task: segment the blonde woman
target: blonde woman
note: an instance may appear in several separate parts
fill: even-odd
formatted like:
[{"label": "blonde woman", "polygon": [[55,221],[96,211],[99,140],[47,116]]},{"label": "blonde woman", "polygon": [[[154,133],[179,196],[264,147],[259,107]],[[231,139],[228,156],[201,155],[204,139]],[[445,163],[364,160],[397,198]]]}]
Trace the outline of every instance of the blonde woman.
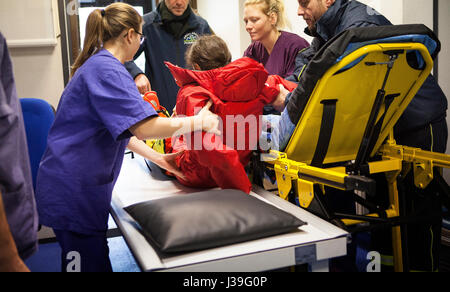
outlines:
[{"label": "blonde woman", "polygon": [[[55,121],[48,138],[48,145],[41,162],[37,177],[36,196],[40,223],[53,228],[62,250],[62,271],[71,267],[80,272],[111,272],[111,266],[106,236],[108,218],[113,188],[119,175],[126,147],[139,151],[139,140],[146,139],[170,137],[176,132],[189,132],[193,130],[218,130],[218,118],[210,112],[208,105],[195,117],[169,119],[159,117],[152,107],[143,100],[132,78],[123,65],[127,61],[132,60],[144,39],[142,35],[143,19],[129,4],[115,3],[102,10],[98,9],[92,12],[87,21],[84,48],[74,65],[71,80],[64,91],[57,112]],[[78,267],[72,262],[78,257]],[[207,119],[211,121],[208,126],[203,122]],[[202,124],[201,129],[196,123]]]},{"label": "blonde woman", "polygon": [[[295,69],[295,59],[298,53],[305,48],[309,47],[309,43],[298,35],[280,30],[287,26],[287,22],[284,11],[284,4],[282,0],[246,0],[244,8],[244,21],[246,25],[246,29],[251,38],[252,43],[245,51],[244,56],[249,57],[263,64],[270,75],[278,75],[285,78],[291,75]],[[264,110],[264,114],[272,114],[277,112],[270,106],[266,106]]]}]

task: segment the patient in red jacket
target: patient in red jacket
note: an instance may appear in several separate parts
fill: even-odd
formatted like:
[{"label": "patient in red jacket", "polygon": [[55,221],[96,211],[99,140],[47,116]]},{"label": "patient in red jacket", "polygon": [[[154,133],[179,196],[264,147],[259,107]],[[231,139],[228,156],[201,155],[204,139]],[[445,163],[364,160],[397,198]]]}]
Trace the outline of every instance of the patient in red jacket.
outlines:
[{"label": "patient in red jacket", "polygon": [[166,62],[175,80],[180,88],[177,99],[176,108],[177,115],[194,116],[210,100],[214,103],[210,110],[222,119],[222,133],[220,137],[210,133],[198,132],[182,136],[173,140],[173,152],[185,151],[177,159],[177,165],[184,174],[184,178],[177,177],[182,184],[192,187],[219,187],[223,189],[239,189],[249,194],[251,188],[251,184],[244,169],[250,160],[253,149],[257,150],[259,137],[261,132],[261,118],[264,106],[268,104],[276,103],[283,87],[291,92],[297,85],[285,80],[278,76],[269,76],[263,65],[249,58],[242,58],[230,63],[231,55],[224,41],[216,36],[204,36],[191,46],[186,55],[187,64],[192,66],[195,70],[182,69]]}]

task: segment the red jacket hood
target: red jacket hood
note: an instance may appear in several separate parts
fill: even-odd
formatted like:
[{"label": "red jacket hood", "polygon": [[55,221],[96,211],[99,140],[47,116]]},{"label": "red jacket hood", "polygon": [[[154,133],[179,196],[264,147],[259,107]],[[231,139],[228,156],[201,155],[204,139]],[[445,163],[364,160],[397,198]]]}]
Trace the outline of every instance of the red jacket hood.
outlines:
[{"label": "red jacket hood", "polygon": [[243,57],[229,64],[224,67],[207,71],[195,71],[181,68],[168,62],[164,62],[170,70],[178,86],[182,87],[189,84],[195,85],[197,84],[206,89],[215,95],[220,99],[224,101],[242,102],[255,99],[260,93],[264,89],[268,74],[263,65],[249,58]]}]

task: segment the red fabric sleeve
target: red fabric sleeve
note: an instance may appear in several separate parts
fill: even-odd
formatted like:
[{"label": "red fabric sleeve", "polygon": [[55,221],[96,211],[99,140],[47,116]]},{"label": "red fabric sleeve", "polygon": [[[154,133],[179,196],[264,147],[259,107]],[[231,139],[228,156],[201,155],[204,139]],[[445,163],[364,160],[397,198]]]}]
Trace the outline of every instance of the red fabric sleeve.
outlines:
[{"label": "red fabric sleeve", "polygon": [[264,97],[265,95],[265,99],[268,104],[272,103],[278,95],[280,91],[279,90],[279,86],[280,84],[284,86],[288,91],[293,91],[297,86],[297,84],[293,82],[288,81],[277,75],[270,75],[267,79],[265,88],[261,92]]}]

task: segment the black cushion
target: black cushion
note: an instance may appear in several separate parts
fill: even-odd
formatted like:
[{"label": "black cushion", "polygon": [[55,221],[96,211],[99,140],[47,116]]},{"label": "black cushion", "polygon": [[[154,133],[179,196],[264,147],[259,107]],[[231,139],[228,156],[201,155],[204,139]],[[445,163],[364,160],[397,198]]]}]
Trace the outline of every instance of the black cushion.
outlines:
[{"label": "black cushion", "polygon": [[294,216],[256,198],[236,190],[215,190],[143,202],[124,208],[140,225],[144,234],[160,248],[163,253],[185,252],[210,248],[261,238],[293,231],[306,223]]}]

